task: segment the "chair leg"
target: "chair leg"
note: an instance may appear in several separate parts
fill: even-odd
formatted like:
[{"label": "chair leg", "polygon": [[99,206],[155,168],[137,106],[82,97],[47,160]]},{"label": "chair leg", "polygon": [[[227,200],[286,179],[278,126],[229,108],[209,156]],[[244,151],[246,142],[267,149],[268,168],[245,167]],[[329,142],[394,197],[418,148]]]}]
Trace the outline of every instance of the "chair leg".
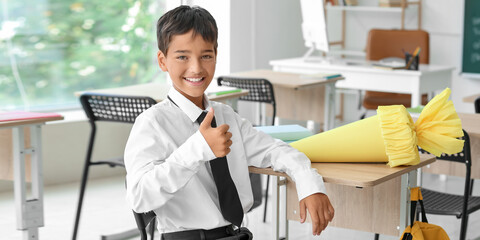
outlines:
[{"label": "chair leg", "polygon": [[469,192],[470,190],[470,195],[471,197],[473,193],[474,179],[472,178],[470,182],[470,187]]},{"label": "chair leg", "polygon": [[86,163],[84,167],[84,169],[81,182],[79,198],[77,208],[75,219],[74,227],[73,232],[72,240],[76,240],[77,236],[81,211],[83,200],[84,195],[87,181],[89,169],[90,164]]},{"label": "chair leg", "polygon": [[154,240],[154,235],[156,224],[156,219],[154,218],[151,222],[149,227],[150,229],[149,228],[150,238],[152,240]]},{"label": "chair leg", "polygon": [[462,218],[461,223],[460,236],[459,240],[465,240],[466,238],[467,229],[468,223],[468,216],[469,218],[468,214],[465,214]]},{"label": "chair leg", "polygon": [[379,240],[379,234],[377,233],[375,233],[374,240]]},{"label": "chair leg", "polygon": [[268,174],[267,176],[266,188],[265,193],[265,199],[264,212],[263,221],[265,224],[266,220],[267,206],[268,202],[268,198],[269,186],[270,177]]}]

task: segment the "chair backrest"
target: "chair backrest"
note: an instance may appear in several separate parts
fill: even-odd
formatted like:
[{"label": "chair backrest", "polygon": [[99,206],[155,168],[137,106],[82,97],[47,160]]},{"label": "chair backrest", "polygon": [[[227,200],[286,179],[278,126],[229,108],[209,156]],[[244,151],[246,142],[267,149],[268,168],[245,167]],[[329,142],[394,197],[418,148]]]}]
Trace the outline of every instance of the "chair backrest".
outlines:
[{"label": "chair backrest", "polygon": [[470,142],[468,133],[464,130],[463,129],[464,135],[462,138],[459,138],[464,140],[464,146],[462,151],[458,153],[454,154],[443,154],[439,157],[437,157],[438,160],[442,160],[449,161],[464,163],[469,166],[471,166],[471,161]]},{"label": "chair backrest", "polygon": [[389,57],[394,57],[405,58],[405,52],[413,53],[418,45],[421,49],[419,59],[420,63],[429,64],[429,36],[428,32],[421,30],[396,30],[374,29],[369,30],[366,51],[366,60],[378,60]]},{"label": "chair backrest", "polygon": [[[443,154],[439,157],[437,157],[437,160],[449,161],[461,163],[464,163],[466,167],[465,182],[465,192],[466,196],[470,195],[471,189],[470,184],[471,186],[471,156],[470,141],[468,133],[464,130],[463,131],[464,135],[461,139],[465,140],[464,141],[464,146],[462,151],[458,153],[452,154]],[[424,152],[425,153],[426,151],[422,149],[419,149],[420,152]]]},{"label": "chair backrest", "polygon": [[116,122],[133,123],[138,115],[150,107],[156,104],[155,100],[149,97],[141,96],[127,96],[103,94],[91,93],[85,93],[80,96],[80,101],[87,116],[91,122],[100,121],[109,121]]},{"label": "chair backrest", "polygon": [[274,121],[276,114],[276,104],[274,94],[273,85],[267,79],[255,78],[245,78],[237,77],[223,76],[218,78],[216,83],[220,86],[226,86],[235,87],[248,90],[249,94],[245,96],[240,97],[239,99],[245,101],[259,102],[264,103],[271,104],[273,108],[272,125],[274,125]]},{"label": "chair backrest", "polygon": [[[141,236],[141,240],[147,240],[147,227],[151,228],[150,229],[151,240],[152,239],[153,240],[154,236],[153,237],[153,232],[155,228],[154,223],[155,225],[155,221],[156,215],[153,211],[151,211],[144,213],[137,213],[133,211],[138,230],[140,231]],[[148,224],[154,224],[152,225],[148,226],[150,225]]]},{"label": "chair backrest", "polygon": [[475,113],[480,113],[480,97],[477,97],[479,98],[475,99],[474,103],[475,109]]}]

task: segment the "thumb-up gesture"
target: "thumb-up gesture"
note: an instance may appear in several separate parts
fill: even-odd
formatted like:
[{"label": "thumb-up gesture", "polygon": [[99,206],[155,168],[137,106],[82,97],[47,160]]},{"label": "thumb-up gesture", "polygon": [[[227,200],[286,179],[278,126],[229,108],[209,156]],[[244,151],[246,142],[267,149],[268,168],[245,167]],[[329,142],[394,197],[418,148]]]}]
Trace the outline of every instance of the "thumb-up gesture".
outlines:
[{"label": "thumb-up gesture", "polygon": [[223,157],[227,155],[230,151],[230,147],[232,144],[231,138],[233,133],[228,132],[229,125],[223,124],[215,128],[211,127],[211,123],[214,117],[214,111],[211,107],[209,111],[200,125],[199,130],[205,139],[216,157]]}]

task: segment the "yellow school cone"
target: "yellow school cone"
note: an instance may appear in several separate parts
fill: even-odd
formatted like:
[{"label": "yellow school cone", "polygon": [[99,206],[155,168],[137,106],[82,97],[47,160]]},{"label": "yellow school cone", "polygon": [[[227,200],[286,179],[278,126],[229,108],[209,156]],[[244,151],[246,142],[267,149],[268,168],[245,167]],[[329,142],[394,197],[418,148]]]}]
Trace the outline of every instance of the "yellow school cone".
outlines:
[{"label": "yellow school cone", "polygon": [[293,147],[306,154],[312,162],[388,162],[389,166],[393,167],[401,165],[414,165],[419,163],[419,156],[417,145],[437,156],[442,153],[453,154],[461,151],[463,147],[463,141],[456,138],[463,136],[461,124],[452,102],[447,100],[451,92],[448,88],[433,98],[425,107],[416,123],[414,123],[410,115],[403,105],[381,106],[377,109],[377,115],[369,118],[346,125],[291,143]]}]

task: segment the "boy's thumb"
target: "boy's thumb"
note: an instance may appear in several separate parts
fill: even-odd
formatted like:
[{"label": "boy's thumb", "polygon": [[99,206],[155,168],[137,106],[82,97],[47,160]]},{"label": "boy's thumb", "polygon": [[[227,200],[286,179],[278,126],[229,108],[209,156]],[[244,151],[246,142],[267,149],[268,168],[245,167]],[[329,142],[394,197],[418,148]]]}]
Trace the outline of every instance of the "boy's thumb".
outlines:
[{"label": "boy's thumb", "polygon": [[211,123],[214,116],[214,111],[212,107],[211,107],[207,113],[207,114],[201,124],[200,127],[205,128],[209,128],[211,127]]}]

